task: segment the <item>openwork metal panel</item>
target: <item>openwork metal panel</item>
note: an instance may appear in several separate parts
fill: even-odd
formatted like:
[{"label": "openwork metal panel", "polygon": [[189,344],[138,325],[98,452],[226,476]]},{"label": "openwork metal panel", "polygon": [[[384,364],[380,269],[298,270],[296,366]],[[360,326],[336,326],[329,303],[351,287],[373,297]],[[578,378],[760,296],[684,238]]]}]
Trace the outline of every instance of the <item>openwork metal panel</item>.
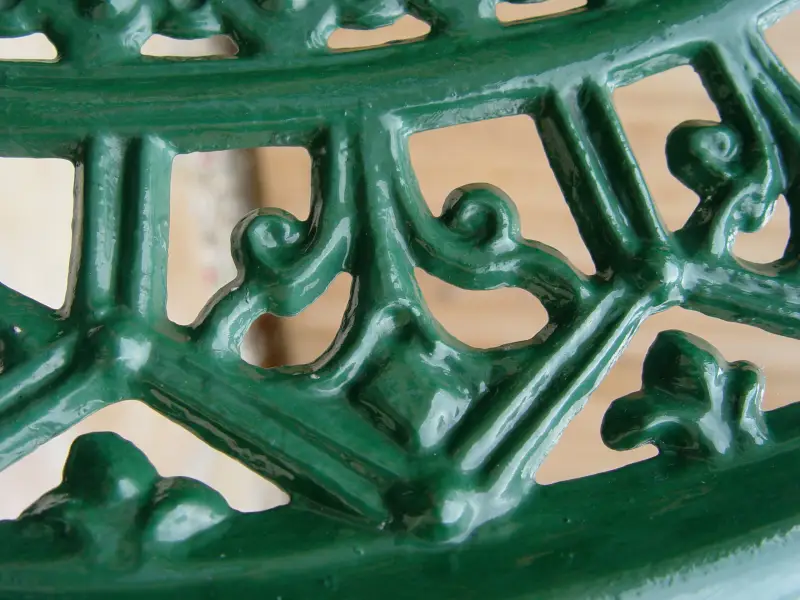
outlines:
[{"label": "openwork metal panel", "polygon": [[[794,567],[799,511],[800,409],[795,405],[762,413],[763,374],[750,363],[727,363],[705,341],[676,331],[661,334],[646,357],[642,391],[614,402],[603,423],[602,438],[616,450],[654,443],[658,457],[613,472],[550,486],[536,486],[535,470],[646,318],[676,305],[790,337],[800,337],[800,274],[794,233],[782,259],[768,265],[744,262],[731,255],[736,235],[763,227],[782,193],[793,210],[800,197],[800,89],[765,43],[761,31],[800,3],[780,0],[590,0],[586,8],[510,26],[498,22],[492,0],[5,0],[0,1],[0,34],[9,38],[44,31],[60,52],[53,63],[0,64],[0,155],[68,158],[78,166],[75,237],[68,301],[55,312],[5,287],[1,289],[0,468],[7,466],[93,412],[122,399],[137,398],[288,491],[292,505],[259,514],[236,514],[215,491],[189,479],[161,478],[138,450],[113,434],[85,435],[74,444],[60,485],[13,522],[0,523],[0,595],[11,598],[98,597],[364,598],[581,597],[643,592],[668,597],[714,587],[747,597],[782,596],[800,588]],[[245,217],[231,237],[239,277],[215,296],[192,326],[177,326],[165,314],[170,165],[176,153],[267,145],[303,145],[313,156],[313,205],[307,222],[268,208]],[[598,272],[585,276],[555,249],[522,237],[516,207],[499,189],[478,184],[453,191],[441,216],[434,218],[419,193],[407,150],[410,134],[438,127],[524,113],[535,120],[551,164]],[[668,232],[659,217],[611,102],[613,89],[687,63],[699,73],[722,121],[684,123],[665,142],[670,169],[700,200],[682,230]],[[470,348],[445,333],[428,311],[414,276],[415,267],[469,291],[515,286],[541,300],[550,323],[528,342],[486,350]],[[264,312],[286,317],[304,310],[344,271],[353,275],[350,303],[334,345],[312,365],[262,370],[243,362],[238,351],[248,327]],[[408,12],[431,24],[427,38],[353,53],[328,50],[326,39],[338,27],[369,28],[387,25]],[[240,48],[235,59],[175,61],[140,56],[141,45],[154,33],[191,38],[227,33]]]}]

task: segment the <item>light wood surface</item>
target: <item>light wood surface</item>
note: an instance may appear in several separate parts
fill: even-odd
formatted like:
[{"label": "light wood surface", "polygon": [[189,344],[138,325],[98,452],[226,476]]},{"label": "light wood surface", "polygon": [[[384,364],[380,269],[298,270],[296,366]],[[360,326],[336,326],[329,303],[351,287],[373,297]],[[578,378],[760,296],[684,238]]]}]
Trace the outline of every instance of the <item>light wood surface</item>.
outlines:
[{"label": "light wood surface", "polygon": [[[526,117],[513,117],[418,134],[411,139],[412,159],[420,187],[435,215],[449,192],[459,185],[484,181],[502,188],[520,208],[525,236],[553,245],[587,274],[595,270],[547,163],[533,122]],[[536,477],[543,484],[605,470],[652,455],[652,448],[617,454],[601,445],[598,426],[609,401],[639,388],[643,356],[659,331],[676,327],[700,335],[719,348],[728,360],[748,359],[767,370],[767,409],[796,400],[798,343],[748,327],[721,322],[677,308],[648,320],[580,415],[572,423]],[[132,401],[101,411],[0,475],[0,518],[11,517],[58,481],[69,443],[80,432],[109,429],[117,431],[141,447],[164,475],[194,475],[221,490],[236,507],[251,511],[287,501],[277,489],[143,406]],[[0,280],[54,307],[60,304],[64,294],[70,238],[73,169],[60,161],[0,161]],[[208,184],[198,173],[210,167],[203,158],[176,161],[173,181],[169,276],[169,315],[178,322],[190,322],[210,296],[233,273],[227,241],[231,225],[247,211],[241,205],[208,211],[203,207],[225,203],[226,188]],[[715,119],[716,114],[692,70],[684,67],[618,91],[615,99],[628,135],[665,222],[672,228],[679,227],[696,203],[692,195],[668,174],[663,145],[670,130],[681,121],[700,118]],[[467,293],[418,271],[419,282],[432,312],[447,330],[468,344],[482,348],[530,337],[545,324],[547,316],[538,301],[518,289]],[[311,362],[331,343],[340,324],[349,291],[350,277],[342,274],[321,299],[297,317],[282,320],[288,364]],[[262,202],[288,210],[301,218],[308,216],[310,160],[306,151],[298,148],[259,149]],[[765,262],[780,256],[788,235],[788,210],[784,202],[764,231],[740,238],[735,250],[746,259]],[[395,27],[373,32],[338,31],[330,45],[344,49],[423,35],[428,27],[408,18]],[[799,13],[770,30],[768,38],[796,76],[800,73]],[[536,12],[573,9],[576,0],[558,0],[529,6],[504,4],[498,11],[504,19],[523,18]],[[52,49],[38,40],[9,43],[0,39],[0,57],[52,57]],[[220,231],[210,236],[209,215],[216,215]]]}]

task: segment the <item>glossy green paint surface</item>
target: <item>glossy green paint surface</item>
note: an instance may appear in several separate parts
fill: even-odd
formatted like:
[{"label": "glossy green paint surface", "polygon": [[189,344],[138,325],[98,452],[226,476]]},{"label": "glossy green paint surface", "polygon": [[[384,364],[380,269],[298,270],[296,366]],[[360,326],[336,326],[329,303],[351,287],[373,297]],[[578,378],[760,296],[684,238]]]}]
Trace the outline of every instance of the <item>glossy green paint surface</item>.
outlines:
[{"label": "glossy green paint surface", "polygon": [[[61,484],[14,521],[0,523],[0,597],[130,597],[333,598],[674,596],[719,590],[731,597],[791,597],[800,589],[794,567],[800,495],[794,466],[800,457],[800,410],[796,405],[762,414],[763,377],[754,365],[726,362],[703,341],[674,331],[661,335],[647,357],[642,391],[616,402],[605,417],[602,434],[618,450],[654,442],[660,456],[614,472],[549,486],[535,484],[536,469],[646,318],[676,305],[792,337],[800,337],[800,276],[794,235],[780,261],[760,266],[732,257],[736,234],[760,229],[783,193],[793,209],[799,192],[800,90],[764,42],[761,30],[798,4],[788,0],[591,0],[586,9],[507,27],[495,20],[493,0],[320,1],[190,0],[0,1],[0,35],[46,32],[61,52],[57,63],[0,63],[0,155],[69,158],[79,167],[71,283],[65,307],[56,313],[5,287],[0,288],[2,359],[0,382],[0,469],[9,465],[97,409],[126,398],[140,398],[216,447],[287,489],[293,500],[288,507],[248,516],[231,510],[216,492],[188,479],[161,479],[139,451],[110,433],[89,435],[75,442]],[[192,326],[177,326],[165,316],[170,164],[176,153],[256,145],[304,145],[313,154],[313,208],[307,222],[275,209],[252,213],[233,231],[232,248],[240,275],[214,298]],[[575,269],[556,249],[522,238],[516,208],[501,190],[479,183],[453,191],[440,218],[432,216],[419,192],[408,155],[408,137],[416,131],[518,113],[534,117],[557,178],[598,271],[591,278]],[[698,208],[681,231],[670,232],[661,223],[611,102],[612,89],[684,63],[699,71],[723,123],[686,122],[665,141],[670,168],[699,198]],[[449,336],[430,314],[413,276],[415,266],[462,289],[522,288],[544,303],[551,322],[531,341],[487,350],[474,349]],[[294,315],[315,301],[341,271],[353,275],[352,296],[337,340],[313,365],[265,370],[243,363],[238,352],[247,328],[260,314]],[[326,38],[337,26],[372,27],[388,24],[408,11],[433,26],[426,40],[344,54],[326,49]],[[184,38],[229,33],[240,47],[236,59],[177,61],[140,57],[140,47],[153,31]]]}]

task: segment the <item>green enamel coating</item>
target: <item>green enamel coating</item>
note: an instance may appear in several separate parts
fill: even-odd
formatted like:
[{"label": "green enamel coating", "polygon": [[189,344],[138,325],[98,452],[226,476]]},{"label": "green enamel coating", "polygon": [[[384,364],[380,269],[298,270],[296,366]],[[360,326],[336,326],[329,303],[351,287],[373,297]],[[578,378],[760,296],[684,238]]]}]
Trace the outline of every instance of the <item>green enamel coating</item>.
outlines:
[{"label": "green enamel coating", "polygon": [[[730,251],[738,234],[763,228],[782,193],[793,210],[800,197],[800,89],[765,43],[761,31],[796,6],[799,0],[590,0],[586,8],[510,26],[497,22],[494,0],[0,0],[0,36],[46,32],[60,53],[55,63],[0,63],[0,155],[69,158],[78,168],[71,280],[66,305],[57,313],[1,285],[0,470],[97,410],[122,399],[137,398],[290,492],[292,505],[259,514],[238,514],[214,491],[188,479],[161,479],[139,451],[112,434],[90,434],[75,441],[60,485],[15,520],[0,523],[0,597],[7,598],[438,598],[691,597],[714,591],[728,597],[795,597],[800,591],[796,568],[800,491],[794,466],[800,458],[800,409],[797,404],[762,414],[763,375],[752,364],[724,362],[704,341],[674,331],[660,335],[646,359],[642,391],[614,402],[603,423],[603,440],[617,450],[653,442],[660,456],[616,471],[550,486],[536,485],[533,474],[646,318],[675,305],[800,339],[800,262],[794,233],[781,259],[767,266],[740,261]],[[275,209],[253,212],[238,225],[231,240],[239,277],[216,295],[191,327],[175,325],[165,316],[170,164],[176,153],[266,145],[303,145],[314,157],[312,212],[307,222]],[[556,249],[523,238],[515,205],[501,190],[479,183],[452,192],[440,217],[433,217],[419,193],[408,153],[408,136],[422,130],[520,113],[535,119],[550,162],[598,271],[592,277],[579,272]],[[696,68],[723,120],[681,124],[665,142],[670,169],[700,200],[686,226],[673,234],[662,225],[610,99],[613,89],[685,63]],[[550,323],[528,342],[486,350],[470,348],[447,334],[430,314],[413,275],[416,267],[465,290],[518,287],[540,299]],[[306,366],[265,370],[244,363],[238,353],[244,334],[258,315],[295,315],[314,302],[341,271],[353,275],[351,299],[337,339],[321,358]],[[331,51],[325,41],[337,26],[368,28],[387,25],[408,12],[432,25],[427,39],[355,52]],[[152,32],[186,38],[228,33],[240,47],[237,58],[178,61],[139,56]]]}]

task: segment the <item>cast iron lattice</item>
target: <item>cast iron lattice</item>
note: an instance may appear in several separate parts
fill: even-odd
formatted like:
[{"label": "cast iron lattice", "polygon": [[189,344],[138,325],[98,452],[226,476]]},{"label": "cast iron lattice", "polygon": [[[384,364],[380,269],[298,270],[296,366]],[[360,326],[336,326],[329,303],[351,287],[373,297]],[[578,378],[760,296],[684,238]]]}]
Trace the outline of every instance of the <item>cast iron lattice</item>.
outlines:
[{"label": "cast iron lattice", "polygon": [[[762,39],[762,30],[798,3],[778,0],[589,0],[587,8],[505,28],[494,17],[495,0],[2,0],[0,35],[46,32],[61,54],[53,64],[8,62],[1,66],[0,153],[10,156],[69,158],[79,167],[71,283],[66,306],[56,313],[3,286],[0,397],[0,469],[94,411],[120,399],[138,398],[289,491],[293,505],[253,516],[234,513],[213,490],[186,479],[161,479],[136,449],[109,433],[80,438],[73,447],[62,484],[14,521],[0,525],[0,592],[4,597],[173,596],[314,598],[523,597],[635,593],[672,595],[717,584],[749,597],[788,594],[800,588],[794,567],[800,494],[793,465],[800,454],[800,409],[793,406],[762,414],[763,377],[752,364],[726,363],[702,341],[674,332],[661,335],[648,356],[641,393],[614,403],[603,424],[604,440],[617,449],[653,441],[659,457],[615,472],[551,486],[536,486],[533,474],[559,435],[646,317],[674,305],[800,338],[800,270],[795,232],[782,259],[767,265],[744,263],[730,254],[735,236],[762,228],[781,193],[793,208],[798,197],[800,90]],[[169,171],[175,153],[274,144],[304,145],[314,156],[313,210],[308,222],[271,209],[247,217],[233,233],[233,251],[240,273],[189,328],[170,323],[165,314]],[[515,205],[498,190],[478,185],[453,192],[441,217],[433,218],[419,194],[406,150],[409,134],[431,128],[520,113],[535,118],[554,171],[598,271],[589,278],[553,249],[521,238]],[[685,63],[695,67],[722,116],[721,123],[693,122],[678,127],[666,142],[670,168],[700,199],[684,228],[672,234],[661,224],[609,98],[614,88]],[[427,310],[413,275],[414,266],[466,290],[516,286],[538,297],[549,312],[550,324],[530,342],[479,352],[443,333]],[[314,301],[340,271],[353,275],[352,298],[336,342],[314,365],[262,371],[241,362],[237,351],[248,325],[261,314],[294,315]],[[426,40],[351,53],[330,52],[325,41],[336,26],[371,27],[388,24],[407,11],[431,23]],[[240,47],[237,59],[178,62],[140,57],[140,46],[154,31],[185,38],[228,33]]]}]

